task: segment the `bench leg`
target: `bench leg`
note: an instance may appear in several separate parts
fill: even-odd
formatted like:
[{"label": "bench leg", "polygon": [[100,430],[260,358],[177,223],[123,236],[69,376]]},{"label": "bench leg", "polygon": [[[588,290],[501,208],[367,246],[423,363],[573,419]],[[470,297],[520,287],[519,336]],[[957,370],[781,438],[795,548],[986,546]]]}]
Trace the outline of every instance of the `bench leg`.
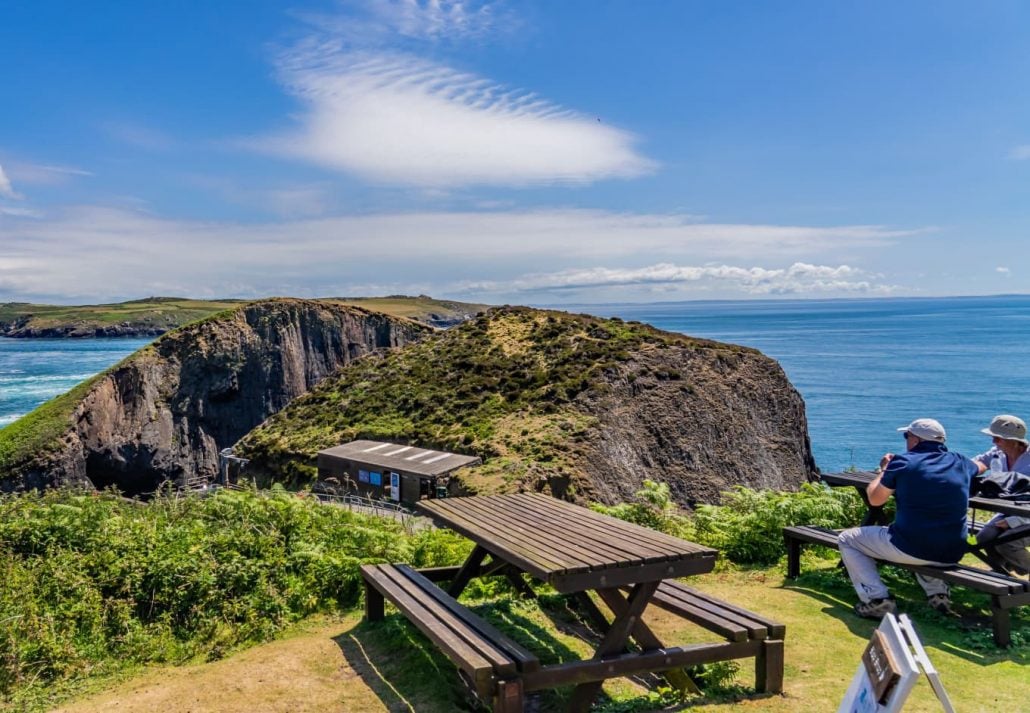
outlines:
[{"label": "bench leg", "polygon": [[536,599],[536,594],[531,587],[525,580],[519,570],[512,566],[508,566],[504,571],[504,576],[517,592],[527,599]]},{"label": "bench leg", "polygon": [[452,598],[457,599],[463,591],[479,568],[488,553],[485,549],[478,545],[476,545],[469,557],[458,572],[448,589],[448,593]]},{"label": "bench leg", "polygon": [[784,642],[780,640],[763,640],[755,658],[756,690],[761,693],[782,693],[784,672]]},{"label": "bench leg", "polygon": [[365,584],[365,619],[368,621],[375,621],[383,619],[385,614],[384,603],[384,598],[382,594],[366,581]]},{"label": "bench leg", "polygon": [[523,713],[524,705],[524,697],[523,684],[521,680],[517,679],[510,681],[502,681],[498,683],[498,689],[493,701],[492,709],[493,713]]},{"label": "bench leg", "polygon": [[796,579],[800,574],[800,559],[802,542],[789,536],[784,537],[787,548],[787,578],[792,579]]},{"label": "bench leg", "polygon": [[993,624],[993,637],[996,645],[1003,648],[1006,648],[1011,645],[1011,621],[1010,610],[1002,608],[998,595],[991,596],[991,605]]}]

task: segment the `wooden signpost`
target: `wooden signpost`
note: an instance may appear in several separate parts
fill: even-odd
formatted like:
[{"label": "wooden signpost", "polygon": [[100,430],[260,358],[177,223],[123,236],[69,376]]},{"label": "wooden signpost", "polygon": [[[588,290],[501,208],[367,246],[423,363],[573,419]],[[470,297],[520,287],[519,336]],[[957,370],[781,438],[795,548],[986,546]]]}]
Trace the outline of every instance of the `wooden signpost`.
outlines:
[{"label": "wooden signpost", "polygon": [[893,713],[900,711],[921,673],[926,676],[945,712],[955,713],[937,674],[906,614],[899,617],[889,614],[881,621],[862,656],[862,660],[839,708],[837,713]]}]

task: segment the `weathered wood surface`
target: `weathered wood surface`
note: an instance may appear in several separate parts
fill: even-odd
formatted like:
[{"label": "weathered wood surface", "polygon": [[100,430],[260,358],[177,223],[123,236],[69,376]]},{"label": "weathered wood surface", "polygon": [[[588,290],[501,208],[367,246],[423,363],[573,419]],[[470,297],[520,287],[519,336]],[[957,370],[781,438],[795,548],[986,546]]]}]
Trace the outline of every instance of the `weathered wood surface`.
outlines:
[{"label": "weathered wood surface", "polygon": [[542,494],[512,494],[422,501],[418,507],[426,515],[469,538],[485,550],[565,593],[633,584],[707,572],[714,568],[715,550],[629,523]]},{"label": "weathered wood surface", "polygon": [[[468,675],[479,695],[488,700],[497,695],[498,680],[517,677],[518,672],[536,671],[540,665],[537,657],[498,631],[495,627],[461,605],[430,581],[406,565],[362,565],[361,572],[366,584],[366,599],[387,598],[425,635]],[[382,607],[377,605],[370,610],[382,617]]]}]

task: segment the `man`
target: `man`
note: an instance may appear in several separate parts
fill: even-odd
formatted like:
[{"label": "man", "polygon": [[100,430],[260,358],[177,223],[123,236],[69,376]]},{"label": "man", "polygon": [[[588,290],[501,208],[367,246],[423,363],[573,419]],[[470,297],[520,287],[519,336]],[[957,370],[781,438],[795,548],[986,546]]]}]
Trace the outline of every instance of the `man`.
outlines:
[{"label": "man", "polygon": [[[888,453],[881,459],[877,477],[867,486],[867,497],[872,506],[884,505],[893,494],[896,502],[896,520],[888,527],[872,526],[854,528],[841,532],[838,539],[841,556],[860,600],[855,606],[856,613],[862,617],[878,619],[897,610],[897,604],[878,575],[876,560],[913,564],[944,565],[958,562],[966,551],[966,515],[970,482],[979,469],[969,458],[948,451],[945,445],[946,434],[942,425],[934,419],[922,418],[898,429],[904,435],[907,452],[899,455]],[[952,613],[947,584],[941,580],[917,574],[917,579],[927,595],[930,607],[942,613]]]},{"label": "man", "polygon": [[[1012,471],[1030,476],[1030,455],[1028,451],[1027,428],[1023,420],[1013,415],[998,415],[981,432],[992,437],[993,447],[987,451],[972,458],[981,474],[989,469],[996,472],[1007,472]],[[996,545],[994,549],[1010,569],[1020,575],[1026,575],[1030,570],[1030,553],[1027,549],[1030,544],[1030,537]],[[976,534],[977,544],[986,545],[996,539],[1008,529],[1030,523],[1030,519],[998,513]]]}]

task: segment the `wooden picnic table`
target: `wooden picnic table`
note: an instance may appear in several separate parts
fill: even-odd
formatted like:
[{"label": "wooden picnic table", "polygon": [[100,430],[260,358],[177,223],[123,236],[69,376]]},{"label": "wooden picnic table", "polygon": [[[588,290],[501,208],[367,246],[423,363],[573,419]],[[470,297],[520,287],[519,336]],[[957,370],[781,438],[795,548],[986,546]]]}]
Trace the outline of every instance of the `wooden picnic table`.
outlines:
[{"label": "wooden picnic table", "polygon": [[[718,551],[630,523],[541,494],[510,494],[421,501],[418,510],[475,542],[475,548],[450,582],[448,594],[456,600],[473,577],[489,573],[505,574],[517,585],[527,586],[519,573],[526,573],[564,594],[572,595],[600,625],[604,634],[591,659],[547,666],[521,676],[525,691],[577,684],[568,710],[587,711],[605,679],[649,671],[665,673],[676,685],[693,685],[677,667],[713,660],[755,655],[759,681],[763,689],[779,690],[782,685],[782,625],[752,624],[768,641],[754,641],[741,631],[734,641],[668,649],[640,618],[650,602],[672,611],[677,605],[670,597],[682,596],[692,601],[678,605],[691,610],[699,623],[711,629],[712,610],[718,610],[719,627],[734,618],[760,617],[718,601],[702,602],[697,592],[669,580],[712,571]],[[609,623],[588,595],[592,590],[615,614]],[[627,643],[632,640],[642,649],[639,653],[627,653]]]}]

